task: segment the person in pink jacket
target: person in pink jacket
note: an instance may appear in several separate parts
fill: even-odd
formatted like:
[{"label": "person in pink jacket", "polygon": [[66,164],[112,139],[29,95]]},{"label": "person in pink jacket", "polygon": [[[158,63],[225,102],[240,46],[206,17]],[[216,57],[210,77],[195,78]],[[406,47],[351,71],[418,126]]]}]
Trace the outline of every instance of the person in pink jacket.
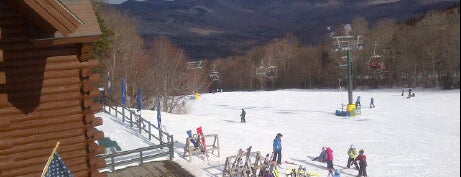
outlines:
[{"label": "person in pink jacket", "polygon": [[327,147],[326,152],[326,156],[327,170],[329,171],[329,175],[333,174],[335,170],[333,166],[333,158],[334,160],[333,154],[333,150],[329,147]]}]

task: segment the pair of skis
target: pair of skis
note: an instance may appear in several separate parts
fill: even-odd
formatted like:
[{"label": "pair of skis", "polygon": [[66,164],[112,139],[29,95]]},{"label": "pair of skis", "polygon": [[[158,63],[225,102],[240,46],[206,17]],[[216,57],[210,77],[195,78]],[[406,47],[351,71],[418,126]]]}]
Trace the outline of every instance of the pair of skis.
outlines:
[{"label": "pair of skis", "polygon": [[[251,161],[250,157],[252,146],[249,146],[246,150],[246,152],[245,152],[240,148],[237,153],[237,155],[233,163],[232,164],[232,169],[237,169],[237,170],[241,167],[243,176],[251,176],[252,174],[251,165]],[[243,159],[244,158],[246,159]]]},{"label": "pair of skis", "polygon": [[202,127],[198,127],[196,130],[197,133],[193,135],[191,130],[186,131],[187,134],[195,148],[199,148],[202,153],[207,157],[208,157],[207,151],[206,149],[206,145],[205,138],[203,134]]},{"label": "pair of skis", "polygon": [[286,176],[295,177],[307,177],[320,176],[320,174],[309,172],[307,171],[305,167],[296,163],[288,161],[285,161],[284,163],[298,166],[298,168],[293,168],[289,169]]}]

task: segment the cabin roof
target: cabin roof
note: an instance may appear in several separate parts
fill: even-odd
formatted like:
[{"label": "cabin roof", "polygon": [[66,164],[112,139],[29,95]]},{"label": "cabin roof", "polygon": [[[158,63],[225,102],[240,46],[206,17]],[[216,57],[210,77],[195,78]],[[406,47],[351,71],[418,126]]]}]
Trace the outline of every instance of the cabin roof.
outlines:
[{"label": "cabin roof", "polygon": [[40,44],[58,44],[73,43],[94,42],[102,34],[94,11],[92,3],[88,0],[19,0],[21,1],[16,1],[23,12],[25,12],[25,16],[41,29],[52,34],[45,37],[40,37],[33,42]]}]

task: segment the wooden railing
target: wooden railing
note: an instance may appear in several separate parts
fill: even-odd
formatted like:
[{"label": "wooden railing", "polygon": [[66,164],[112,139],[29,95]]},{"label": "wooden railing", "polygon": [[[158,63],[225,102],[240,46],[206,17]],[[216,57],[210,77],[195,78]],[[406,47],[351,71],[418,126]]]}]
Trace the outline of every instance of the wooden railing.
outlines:
[{"label": "wooden railing", "polygon": [[[140,148],[132,150],[117,152],[110,154],[103,155],[99,156],[106,160],[106,165],[107,165],[106,169],[113,171],[117,170],[117,167],[130,166],[141,165],[145,162],[164,157],[168,157],[171,160],[174,156],[173,142],[169,143],[165,143],[161,145],[156,145],[145,147]],[[100,169],[103,170],[105,169]]]},{"label": "wooden railing", "polygon": [[133,129],[137,129],[138,133],[142,136],[144,132],[150,141],[154,140],[158,141],[158,145],[149,146],[127,151],[117,152],[111,154],[101,155],[100,157],[104,158],[108,167],[112,171],[116,170],[116,168],[123,165],[133,166],[129,164],[137,162],[141,165],[144,161],[162,157],[168,157],[170,160],[174,158],[174,141],[173,136],[164,131],[160,128],[156,126],[139,115],[134,111],[124,106],[113,106],[118,104],[114,100],[109,97],[104,96],[100,99],[104,106],[103,110],[104,112],[114,116],[115,118],[120,119],[124,123],[129,124]]}]

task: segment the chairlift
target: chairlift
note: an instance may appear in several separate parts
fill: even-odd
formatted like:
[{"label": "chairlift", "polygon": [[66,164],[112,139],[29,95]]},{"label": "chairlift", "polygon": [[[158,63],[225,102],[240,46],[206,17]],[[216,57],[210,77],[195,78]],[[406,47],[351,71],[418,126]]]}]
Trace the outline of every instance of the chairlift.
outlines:
[{"label": "chairlift", "polygon": [[369,61],[369,68],[374,71],[376,72],[380,72],[385,70],[384,59],[384,57],[377,54],[376,53],[376,48],[377,44],[375,44],[375,46],[373,54],[370,58]]},{"label": "chairlift", "polygon": [[262,66],[260,66],[256,68],[256,75],[265,75],[266,73],[266,68]]},{"label": "chairlift", "polygon": [[364,45],[363,40],[361,35],[355,35],[353,36],[338,36],[332,37],[335,41],[335,51],[348,50],[360,50],[362,49]]},{"label": "chairlift", "polygon": [[189,69],[202,69],[203,67],[203,61],[195,61],[191,62],[187,62],[186,64],[186,68]]},{"label": "chairlift", "polygon": [[278,76],[278,68],[275,66],[270,66],[266,68],[266,72],[265,73],[267,77],[272,78],[277,78]]},{"label": "chairlift", "polygon": [[219,74],[219,72],[215,69],[215,65],[214,65],[212,70],[210,70],[208,74],[209,74],[210,79],[213,81],[218,81],[220,77]]}]

